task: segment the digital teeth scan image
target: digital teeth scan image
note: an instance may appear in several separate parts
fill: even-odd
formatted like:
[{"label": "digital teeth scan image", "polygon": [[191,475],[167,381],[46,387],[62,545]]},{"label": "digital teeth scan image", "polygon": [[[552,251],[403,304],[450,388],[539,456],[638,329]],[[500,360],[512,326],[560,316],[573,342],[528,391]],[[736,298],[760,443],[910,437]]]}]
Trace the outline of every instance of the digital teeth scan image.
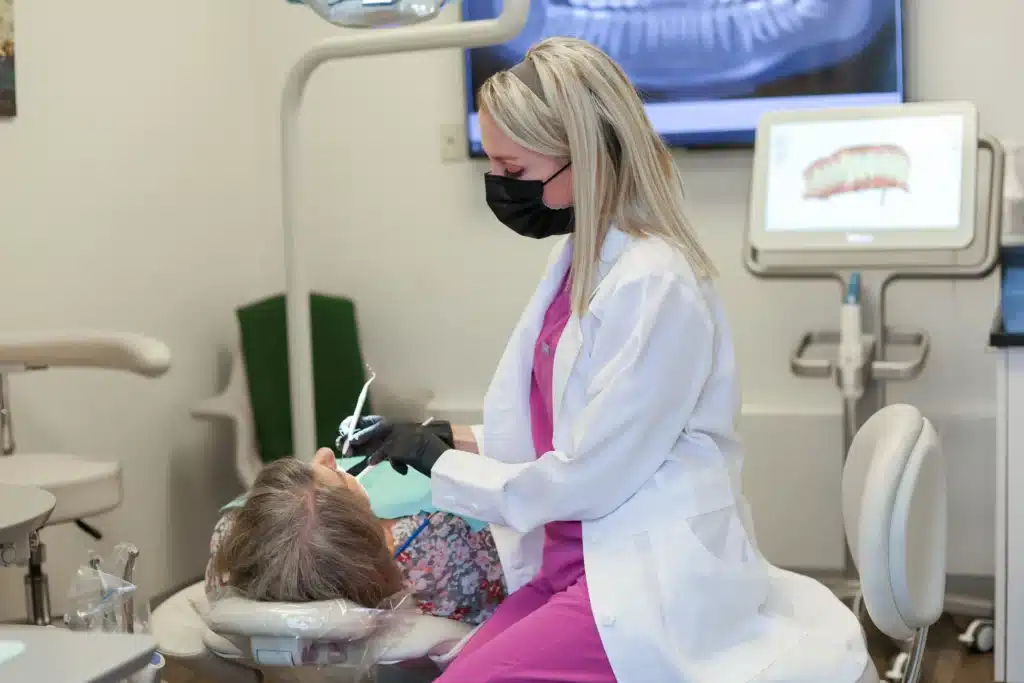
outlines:
[{"label": "digital teeth scan image", "polygon": [[804,198],[828,199],[833,196],[872,190],[881,190],[880,196],[883,200],[887,189],[898,189],[909,193],[910,156],[900,145],[856,145],[844,147],[832,153],[817,159],[804,170],[805,189]]},{"label": "digital teeth scan image", "polygon": [[[811,106],[902,103],[902,0],[532,0],[527,26],[515,39],[502,45],[467,51],[471,146],[475,129],[475,93],[489,75],[518,63],[532,44],[551,36],[579,37],[600,47],[621,65],[648,105],[652,121],[671,145],[702,142],[750,143],[760,113],[788,105]],[[463,19],[493,18],[499,14],[502,0],[463,0]]]}]

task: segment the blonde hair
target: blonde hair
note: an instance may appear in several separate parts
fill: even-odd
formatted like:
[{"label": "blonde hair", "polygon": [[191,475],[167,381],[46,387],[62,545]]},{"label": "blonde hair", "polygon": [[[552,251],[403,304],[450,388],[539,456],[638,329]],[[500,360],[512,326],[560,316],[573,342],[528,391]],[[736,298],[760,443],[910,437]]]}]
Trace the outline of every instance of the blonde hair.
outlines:
[{"label": "blonde hair", "polygon": [[512,71],[501,71],[488,78],[479,91],[480,110],[487,113],[507,136],[524,148],[540,154],[572,161],[575,220],[572,303],[574,312],[581,316],[587,309],[601,246],[611,224],[629,235],[658,237],[683,251],[699,279],[713,278],[717,273],[685,216],[681,179],[670,153],[648,120],[641,99],[620,67],[600,49],[582,40],[554,36],[535,44],[527,53],[524,67],[535,70],[542,93],[537,93]]},{"label": "blonde hair", "polygon": [[262,601],[297,602],[343,599],[371,608],[377,607],[403,589],[403,577],[390,549],[383,528],[365,499],[347,488],[327,485],[315,476],[312,466],[293,458],[285,458],[266,465],[258,475],[244,505],[236,511],[232,525],[215,556],[214,567],[218,574],[227,576],[227,584],[249,599]]}]

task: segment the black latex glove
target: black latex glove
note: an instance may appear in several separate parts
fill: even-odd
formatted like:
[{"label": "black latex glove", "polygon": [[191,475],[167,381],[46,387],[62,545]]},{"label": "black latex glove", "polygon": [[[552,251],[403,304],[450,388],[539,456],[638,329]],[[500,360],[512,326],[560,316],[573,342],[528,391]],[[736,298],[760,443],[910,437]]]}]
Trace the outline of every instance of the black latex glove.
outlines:
[{"label": "black latex glove", "polygon": [[[395,422],[377,415],[361,417],[352,431],[349,452],[343,456],[367,458],[374,464],[379,461],[376,457],[392,434],[392,430],[397,426],[421,427],[417,423]],[[435,420],[423,428],[447,443],[449,448],[454,448],[454,438],[450,422]],[[349,434],[350,417],[341,424],[336,445],[339,455],[342,455],[342,450]]]},{"label": "black latex glove", "polygon": [[[397,452],[396,436],[407,432],[414,433],[423,437],[431,436],[443,445],[441,452],[454,447],[454,438],[450,422],[435,420],[425,426],[409,422],[393,422],[379,416],[366,416],[359,420],[353,433],[348,456],[365,458],[365,464],[375,464],[386,459],[391,459],[392,453]],[[338,448],[341,449],[348,432],[348,426],[344,422],[340,430],[343,435],[338,438]],[[405,473],[406,467],[397,465],[396,470]]]},{"label": "black latex glove", "polygon": [[369,462],[378,462],[387,459],[396,472],[405,475],[410,467],[430,478],[434,466],[442,454],[453,447],[450,424],[447,429],[448,441],[438,435],[435,423],[425,426],[409,423],[400,423],[392,426],[386,439],[378,450],[370,456]]}]

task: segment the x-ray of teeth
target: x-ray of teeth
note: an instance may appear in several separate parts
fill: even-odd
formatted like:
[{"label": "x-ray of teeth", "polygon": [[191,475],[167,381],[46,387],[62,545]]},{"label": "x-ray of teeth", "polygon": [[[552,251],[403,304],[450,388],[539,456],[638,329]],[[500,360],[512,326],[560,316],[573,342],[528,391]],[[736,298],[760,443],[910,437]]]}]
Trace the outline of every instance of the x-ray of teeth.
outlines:
[{"label": "x-ray of teeth", "polygon": [[[579,37],[600,47],[620,63],[638,89],[657,99],[745,96],[764,83],[795,74],[812,72],[836,65],[863,51],[883,28],[891,24],[897,9],[894,0],[533,0],[526,28],[515,40],[492,49],[497,60],[510,65],[520,60],[530,45],[548,36]],[[467,16],[496,16],[502,0],[465,0]]]},{"label": "x-ray of teeth", "polygon": [[[672,144],[689,144],[708,132],[722,141],[750,141],[760,112],[786,106],[788,98],[803,98],[803,106],[851,106],[901,102],[903,97],[902,62],[902,0],[530,0],[530,12],[525,28],[516,38],[502,45],[468,50],[466,61],[472,150],[481,151],[473,131],[476,93],[487,76],[520,62],[531,45],[553,35],[581,38],[603,49],[622,67],[644,99],[657,129]],[[493,18],[500,13],[503,0],[463,0],[462,9],[464,20]]]},{"label": "x-ray of teeth", "polygon": [[805,183],[804,198],[826,200],[836,195],[856,193],[872,190],[880,190],[880,201],[884,202],[885,191],[896,189],[909,193],[910,158],[908,153],[899,145],[858,145],[844,147],[809,164],[803,174]]}]

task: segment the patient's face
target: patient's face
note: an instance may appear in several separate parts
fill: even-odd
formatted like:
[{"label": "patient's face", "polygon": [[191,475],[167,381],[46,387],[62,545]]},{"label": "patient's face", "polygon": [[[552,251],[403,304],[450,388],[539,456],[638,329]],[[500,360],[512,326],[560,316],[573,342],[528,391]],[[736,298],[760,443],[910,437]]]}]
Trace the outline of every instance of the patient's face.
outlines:
[{"label": "patient's face", "polygon": [[369,503],[368,495],[360,483],[351,475],[338,469],[334,452],[328,448],[318,450],[312,462],[314,473],[318,481],[324,485],[332,487],[339,487],[347,489],[359,495]]}]

